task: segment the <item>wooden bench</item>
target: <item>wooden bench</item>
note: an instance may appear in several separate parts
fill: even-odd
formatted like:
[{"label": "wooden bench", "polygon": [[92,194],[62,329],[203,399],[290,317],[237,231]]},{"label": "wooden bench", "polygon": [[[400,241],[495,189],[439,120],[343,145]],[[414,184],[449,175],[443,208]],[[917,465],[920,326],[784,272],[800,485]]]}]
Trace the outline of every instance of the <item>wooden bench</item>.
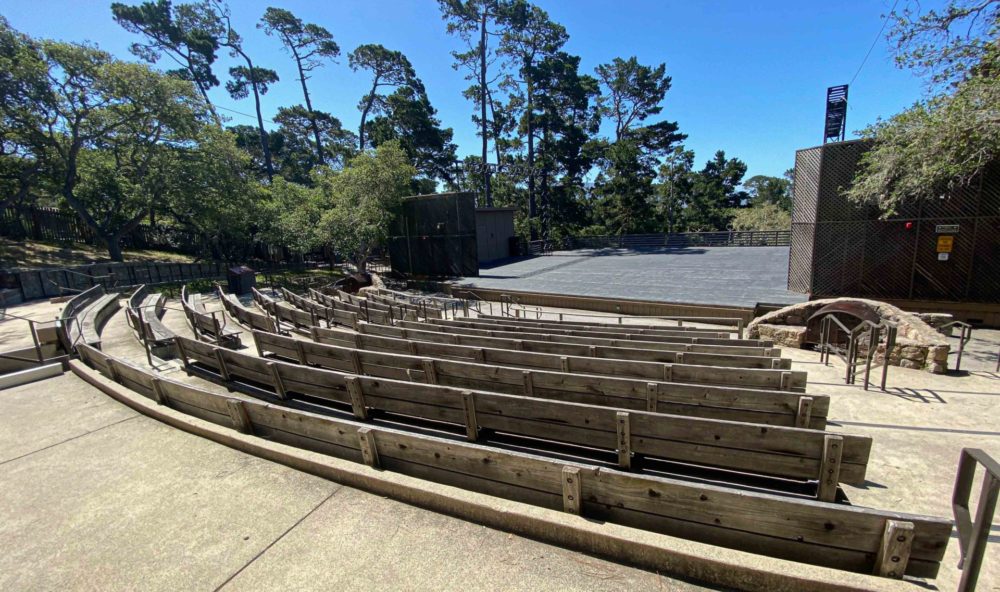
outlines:
[{"label": "wooden bench", "polygon": [[85,291],[71,299],[64,308],[60,321],[66,342],[64,346],[71,352],[80,344],[88,344],[99,349],[101,345],[101,338],[100,333],[107,321],[120,308],[119,297],[117,293],[106,293],[103,286],[98,285]]},{"label": "wooden bench", "polygon": [[402,312],[401,318],[405,318],[409,312],[414,318],[409,320],[416,320],[416,318],[443,318],[444,311],[440,308],[426,305],[427,304],[417,304],[404,300],[382,295],[375,291],[370,289],[364,289],[363,292],[366,299],[373,302],[396,307]]},{"label": "wooden bench", "polygon": [[151,292],[149,286],[145,284],[135,290],[129,297],[126,312],[126,318],[129,325],[135,332],[140,340],[151,348],[151,353],[161,358],[168,357],[172,350],[171,345],[175,334],[162,323],[160,318],[164,312],[166,299],[163,294]]},{"label": "wooden bench", "polygon": [[731,333],[724,331],[714,331],[702,329],[685,328],[673,329],[623,329],[619,330],[618,326],[610,325],[603,327],[561,327],[539,326],[497,322],[469,317],[456,319],[429,319],[427,323],[445,326],[451,326],[508,331],[534,332],[580,336],[590,336],[623,339],[632,339],[671,342],[664,338],[695,338],[724,339],[728,341],[737,341],[730,338]]},{"label": "wooden bench", "polygon": [[518,319],[512,317],[478,316],[476,317],[463,317],[456,320],[482,327],[526,327],[546,331],[550,329],[637,334],[642,335],[681,336],[698,336],[707,332],[715,336],[719,335],[726,337],[735,332],[685,326],[613,324],[605,323],[592,323],[588,324],[565,321],[538,321]]},{"label": "wooden bench", "polygon": [[[790,369],[792,360],[761,355],[749,355],[702,353],[697,345],[678,345],[672,349],[643,349],[506,338],[415,330],[360,322],[356,331],[366,334],[416,341],[472,346],[556,354],[673,363],[691,363],[701,365],[715,365],[742,368]],[[327,335],[320,331],[319,336]],[[673,344],[664,344],[669,348]]]},{"label": "wooden bench", "polygon": [[[756,424],[665,414],[652,410],[626,410],[616,407],[588,405],[534,397],[530,384],[526,384],[526,395],[474,391],[478,427],[499,432],[619,452],[618,466],[631,468],[633,455],[785,479],[816,480],[833,467],[840,474],[826,487],[819,488],[822,499],[833,502],[838,482],[862,484],[871,444],[870,438],[779,426]],[[473,392],[439,383],[445,374],[461,374],[470,364],[450,361],[431,362],[422,383],[364,375],[361,362],[355,370],[346,372],[267,360],[183,338],[178,341],[179,354],[217,372],[225,382],[240,379],[267,386],[285,399],[296,394],[357,406],[357,396],[362,396],[368,408],[429,420],[464,424],[462,394]],[[553,373],[535,372],[537,388],[543,389],[572,377]],[[511,373],[520,378],[521,370],[493,367],[492,371],[499,381],[505,381]],[[631,439],[622,445],[619,419],[623,417]],[[824,456],[834,442],[837,459]],[[739,476],[729,474],[728,479],[741,480]],[[386,359],[385,353],[370,357]],[[623,379],[608,380],[625,384]]]},{"label": "wooden bench", "polygon": [[358,319],[383,324],[391,324],[392,319],[387,311],[382,310],[372,307],[364,307],[340,300],[312,289],[308,292],[313,300],[333,309],[351,313],[357,316]]},{"label": "wooden bench", "polygon": [[235,294],[226,294],[222,289],[220,285],[216,287],[218,296],[228,314],[239,323],[252,330],[262,331],[270,333],[277,333],[279,329],[274,319],[267,315],[251,310],[243,305]]},{"label": "wooden bench", "polygon": [[463,334],[534,339],[572,343],[582,343],[590,345],[617,345],[627,347],[632,347],[631,343],[637,343],[636,347],[654,348],[659,349],[665,345],[688,344],[746,347],[772,348],[773,342],[765,340],[698,337],[687,336],[671,337],[636,335],[625,333],[621,334],[602,332],[580,332],[569,330],[558,330],[552,331],[518,327],[499,327],[495,329],[484,329],[461,326],[462,321],[439,320],[434,322],[399,321],[396,325],[402,327],[430,331],[436,331]]},{"label": "wooden bench", "polygon": [[[806,388],[807,372],[778,369],[727,367],[723,365],[699,365],[686,360],[667,364],[655,364],[655,368],[642,368],[643,378],[671,382],[683,382],[695,384],[707,384],[777,390],[804,392]],[[594,374],[616,374],[607,366],[630,364],[626,361],[596,361],[592,358],[581,357],[578,361],[571,361],[567,358],[565,362],[550,368],[563,370],[573,365],[582,368],[600,368],[607,371],[590,372]],[[350,336],[334,335],[331,339],[339,341],[338,345],[351,347]],[[328,333],[316,331],[311,334],[316,341],[330,343],[324,340]],[[407,350],[397,349],[400,353],[412,353]],[[658,372],[654,377],[649,375]]]},{"label": "wooden bench", "polygon": [[242,347],[240,331],[226,325],[223,311],[208,312],[201,300],[201,294],[188,294],[185,285],[182,289],[182,307],[196,338],[232,348]]},{"label": "wooden bench", "polygon": [[[362,420],[347,420],[251,400],[238,399],[160,377],[82,345],[81,358],[105,376],[156,402],[207,421],[281,443],[470,490],[687,539],[832,568],[889,576],[935,577],[952,533],[952,521],[947,519],[801,499],[597,467],[584,463],[550,458],[373,425]],[[470,436],[479,429],[480,408],[466,405],[452,415]],[[290,378],[278,363],[271,362],[266,375]],[[363,389],[356,410],[363,412],[370,396]]]},{"label": "wooden bench", "polygon": [[[526,395],[588,404],[745,422],[824,429],[830,402],[826,395],[666,381],[663,376],[682,375],[692,368],[665,365],[589,358],[574,358],[498,350],[479,350],[482,359],[452,359],[435,344],[417,344],[420,348],[408,353],[387,352],[379,338],[350,334],[346,344],[338,346],[254,333],[260,357],[271,355],[319,367],[402,380],[437,383],[502,393]],[[601,364],[625,365],[640,364],[660,370],[659,377],[610,376],[570,370],[575,368],[600,369]],[[537,356],[533,361],[524,356]],[[637,373],[646,368],[636,368]]]}]

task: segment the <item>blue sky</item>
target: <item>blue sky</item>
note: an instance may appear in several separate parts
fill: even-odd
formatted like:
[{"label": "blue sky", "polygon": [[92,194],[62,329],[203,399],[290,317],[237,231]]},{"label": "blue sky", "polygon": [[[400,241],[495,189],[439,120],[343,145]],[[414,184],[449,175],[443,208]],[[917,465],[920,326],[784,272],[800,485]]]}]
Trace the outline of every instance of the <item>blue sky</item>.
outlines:
[{"label": "blue sky", "polygon": [[[891,0],[793,1],[535,0],[571,34],[566,50],[582,57],[581,69],[590,73],[598,64],[633,55],[646,64],[665,62],[674,84],[665,99],[663,117],[678,122],[700,166],[719,148],[747,162],[749,174],[779,175],[793,164],[795,150],[821,143],[826,87],[851,81],[892,6]],[[330,30],[344,52],[338,63],[319,70],[309,82],[315,108],[331,112],[353,130],[358,124],[357,102],[366,90],[367,76],[349,70],[345,54],[362,43],[379,43],[407,54],[423,81],[444,125],[454,128],[460,156],[478,152],[471,104],[460,95],[468,84],[452,66],[451,50],[460,48],[460,40],[447,35],[435,0],[306,0],[284,1],[230,0],[235,25],[245,39],[248,51],[259,65],[276,69],[282,79],[263,100],[266,116],[279,107],[303,102],[293,63],[275,39],[254,28],[267,5],[279,6]],[[33,36],[93,42],[121,58],[132,59],[127,46],[135,39],[112,21],[109,1],[71,0],[0,0],[0,12],[18,29]],[[894,68],[885,38],[880,38],[849,92],[848,135],[881,117],[889,117],[922,97],[922,83],[908,72]],[[216,104],[248,114],[253,112],[252,100],[232,101],[221,86],[210,94]],[[222,80],[232,60],[224,55],[216,71]],[[254,124],[254,119],[226,111],[234,123]],[[923,3],[926,9],[939,2]]]}]

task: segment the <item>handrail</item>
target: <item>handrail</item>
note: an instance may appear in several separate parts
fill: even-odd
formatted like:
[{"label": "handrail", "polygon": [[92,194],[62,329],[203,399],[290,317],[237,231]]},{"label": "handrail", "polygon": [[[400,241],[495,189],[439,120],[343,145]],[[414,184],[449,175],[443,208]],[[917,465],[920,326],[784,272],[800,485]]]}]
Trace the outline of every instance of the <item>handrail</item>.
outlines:
[{"label": "handrail", "polygon": [[29,360],[25,358],[21,358],[7,354],[0,355],[0,357],[21,361],[36,361],[40,364],[44,363],[44,357],[38,337],[36,327],[37,321],[7,312],[5,308],[0,311],[0,321],[4,320],[7,318],[26,321],[29,325],[29,330],[31,334],[36,355],[36,360]]},{"label": "handrail", "polygon": [[[886,385],[890,354],[894,347],[898,326],[894,323],[884,320],[877,324],[868,320],[863,320],[851,330],[844,324],[832,312],[821,319],[820,353],[820,362],[828,366],[831,351],[846,363],[845,384],[854,384],[857,377],[858,355],[861,336],[868,334],[868,344],[864,363],[865,369],[863,387],[865,391],[869,388],[871,367],[879,344],[882,343],[882,333],[885,332],[885,346],[880,387],[884,392]],[[831,329],[835,323],[849,338],[847,350],[843,352],[830,341]]]},{"label": "handrail", "polygon": [[[960,550],[959,568],[963,573],[957,589],[960,592],[971,592],[975,590],[985,553],[1000,491],[1000,464],[981,449],[963,448],[960,456],[955,485],[952,498],[952,504]],[[975,479],[977,465],[982,465],[984,469],[983,481],[974,521],[971,515],[970,504],[970,496],[973,483]]]},{"label": "handrail", "polygon": [[[954,326],[959,326],[961,329],[961,333],[959,339],[959,347],[957,353],[956,365],[954,369],[956,372],[960,371],[960,367],[965,345],[971,340],[973,327],[970,324],[957,320],[956,320],[940,325],[940,329],[945,329]],[[998,359],[998,367],[1000,367],[1000,359]]]}]

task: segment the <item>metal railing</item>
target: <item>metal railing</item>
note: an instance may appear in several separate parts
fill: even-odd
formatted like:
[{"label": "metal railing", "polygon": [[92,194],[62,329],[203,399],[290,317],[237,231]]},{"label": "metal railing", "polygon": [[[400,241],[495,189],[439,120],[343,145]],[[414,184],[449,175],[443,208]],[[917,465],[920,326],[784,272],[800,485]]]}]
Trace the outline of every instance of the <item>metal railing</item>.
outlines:
[{"label": "metal railing", "polygon": [[[877,324],[864,319],[852,329],[848,328],[833,314],[828,314],[821,319],[820,360],[824,365],[829,365],[831,352],[846,363],[845,384],[856,384],[858,366],[864,365],[864,375],[863,388],[868,391],[872,365],[880,345],[884,344],[884,352],[880,385],[881,390],[886,390],[887,375],[891,352],[895,345],[898,328],[896,324],[884,320]],[[848,336],[847,350],[843,350],[831,340],[832,334],[836,327]],[[860,347],[867,339],[867,347],[864,361],[858,362]]]},{"label": "metal railing", "polygon": [[0,358],[15,360],[16,361],[44,363],[44,358],[36,327],[38,321],[9,313],[4,308],[0,313],[0,321],[8,319],[22,320],[28,323],[33,343],[33,348],[35,352],[35,359],[22,358],[11,354],[0,354]]},{"label": "metal railing", "polygon": [[[956,364],[954,369],[956,372],[960,371],[961,362],[965,346],[971,339],[973,326],[969,324],[961,321],[955,320],[941,326],[940,329],[947,329],[954,326],[960,327],[961,331],[959,338],[959,344],[957,354]],[[998,367],[1000,367],[1000,361],[998,361]]]},{"label": "metal railing", "polygon": [[746,246],[789,246],[791,241],[791,230],[755,230],[743,231],[729,230],[725,231],[678,233],[665,233],[564,237],[531,241],[527,245],[527,254],[537,255],[557,250],[564,250],[590,248],[645,248],[668,247],[711,246],[741,247]]},{"label": "metal railing", "polygon": [[[964,448],[960,456],[956,480],[952,498],[952,505],[958,536],[960,551],[959,568],[962,574],[957,590],[961,592],[971,592],[976,589],[993,521],[1000,490],[1000,464],[981,449]],[[981,491],[974,520],[970,508],[970,498],[977,467],[981,465],[984,469]]]}]

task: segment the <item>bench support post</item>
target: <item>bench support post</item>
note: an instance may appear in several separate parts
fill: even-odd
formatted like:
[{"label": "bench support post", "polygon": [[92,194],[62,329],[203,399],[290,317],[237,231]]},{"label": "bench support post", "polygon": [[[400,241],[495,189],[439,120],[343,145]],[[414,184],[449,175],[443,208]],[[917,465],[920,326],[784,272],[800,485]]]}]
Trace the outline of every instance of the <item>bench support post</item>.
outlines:
[{"label": "bench support post", "polygon": [[626,470],[631,468],[631,441],[629,412],[619,411],[616,415],[617,441],[618,463],[621,468]]},{"label": "bench support post", "polygon": [[906,569],[910,555],[914,533],[914,524],[910,522],[891,520],[887,520],[882,539],[875,562],[874,575],[898,579],[902,579]]},{"label": "bench support post", "polygon": [[649,382],[647,385],[647,403],[646,410],[649,412],[657,412],[658,404],[658,384],[654,382]]},{"label": "bench support post", "polygon": [[804,428],[808,428],[809,424],[810,424],[813,401],[812,397],[803,396],[799,398],[798,407],[796,418],[795,427]]},{"label": "bench support post", "polygon": [[431,359],[422,359],[420,363],[425,376],[425,382],[428,384],[434,385],[438,384],[435,362]]},{"label": "bench support post", "polygon": [[468,441],[473,442],[477,441],[479,437],[478,432],[479,428],[476,414],[475,399],[474,393],[464,390],[461,394],[466,421],[466,436]]},{"label": "bench support post", "polygon": [[576,467],[565,466],[562,470],[562,483],[563,507],[565,512],[580,515],[582,512],[582,494],[581,473],[580,468]]},{"label": "bench support post", "polygon": [[843,449],[843,436],[828,434],[824,436],[823,456],[821,460],[817,494],[819,501],[831,502],[835,501],[838,487]]},{"label": "bench support post", "polygon": [[355,376],[346,376],[346,381],[352,408],[354,415],[360,419],[368,419],[368,412],[364,400],[364,396],[359,378]]},{"label": "bench support post", "polygon": [[363,427],[358,430],[358,434],[361,452],[365,464],[374,468],[379,468],[380,466],[374,432],[369,427]]},{"label": "bench support post", "polygon": [[268,362],[266,365],[270,372],[272,377],[277,395],[282,400],[288,400],[289,397],[278,367],[274,362]]},{"label": "bench support post", "polygon": [[226,403],[229,414],[236,430],[245,434],[253,434],[253,426],[243,401],[236,399],[227,399]]},{"label": "bench support post", "polygon": [[529,371],[523,371],[522,373],[524,393],[524,396],[530,397],[534,397],[533,373]]}]

